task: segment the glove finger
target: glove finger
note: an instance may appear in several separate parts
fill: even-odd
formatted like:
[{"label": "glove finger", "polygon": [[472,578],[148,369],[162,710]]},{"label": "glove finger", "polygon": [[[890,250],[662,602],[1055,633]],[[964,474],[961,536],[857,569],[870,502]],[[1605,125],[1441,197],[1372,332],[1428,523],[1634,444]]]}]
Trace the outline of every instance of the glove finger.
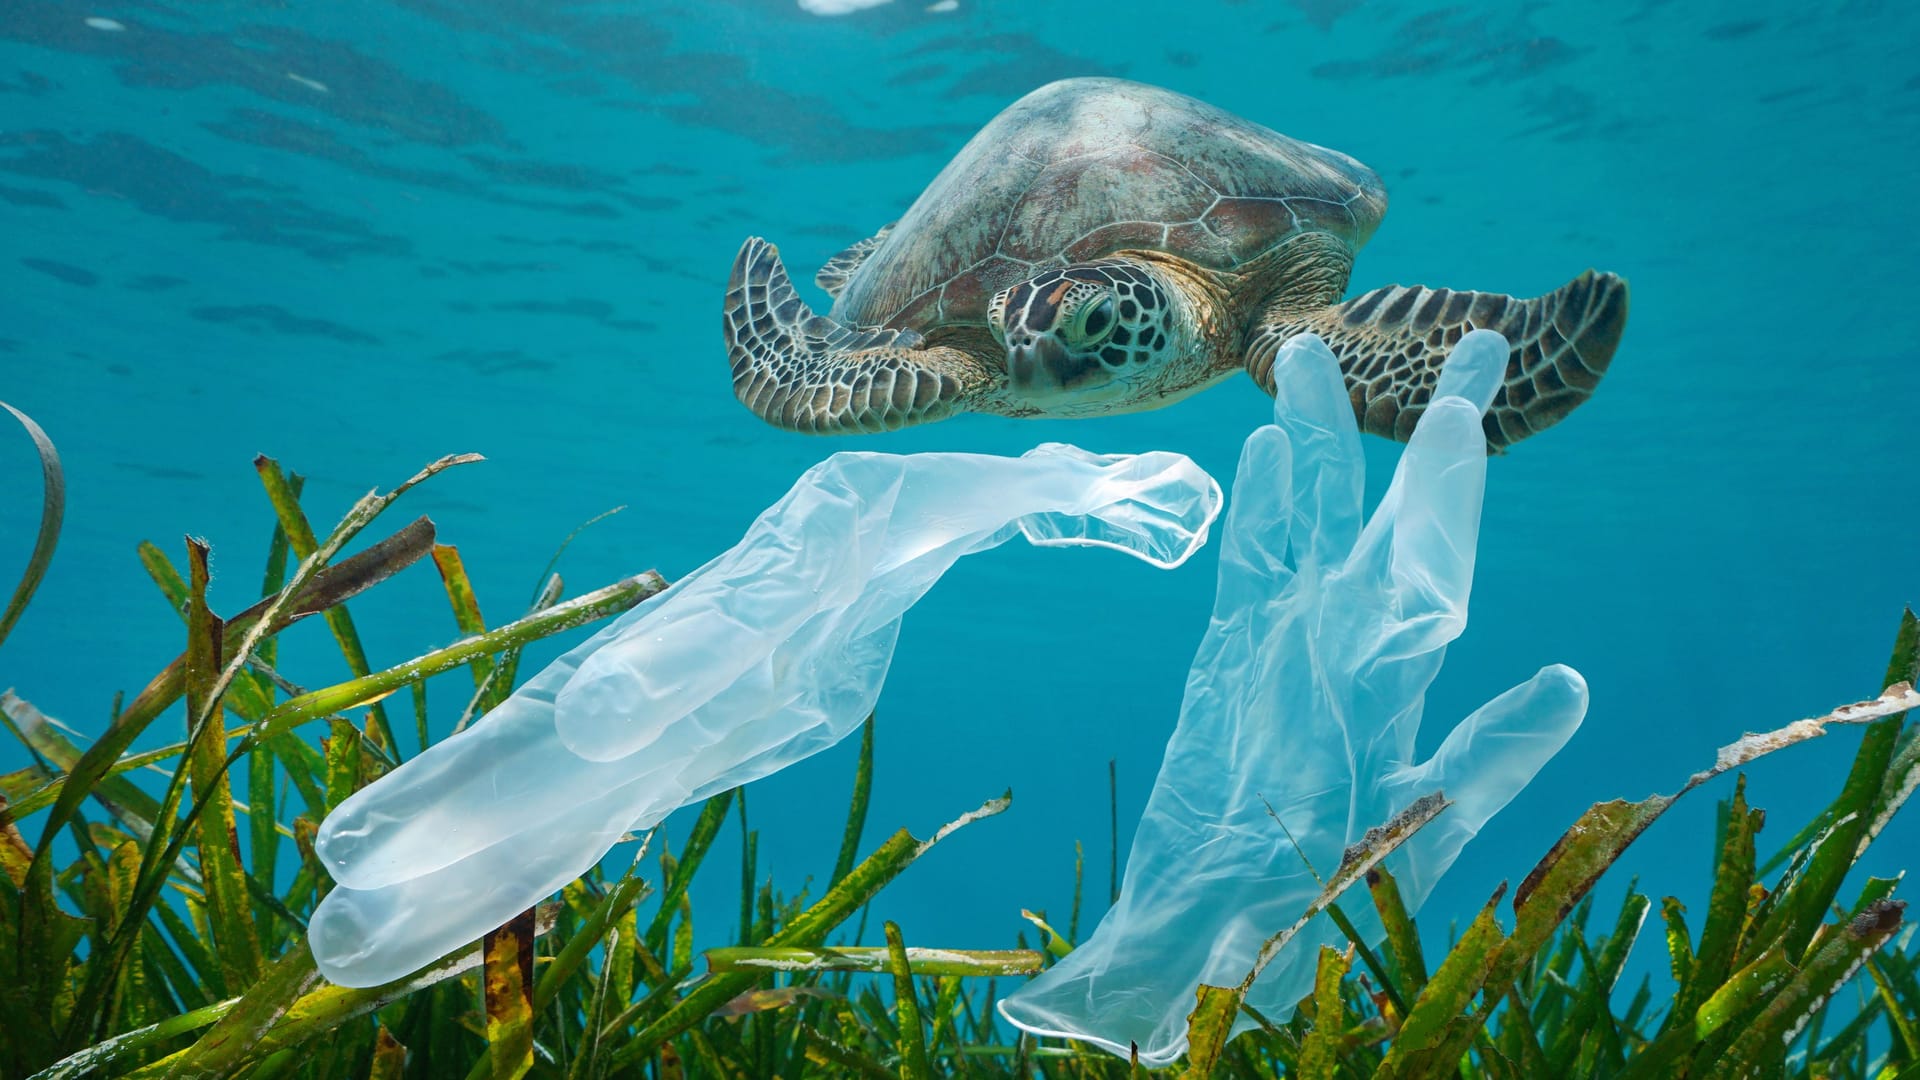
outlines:
[{"label": "glove finger", "polygon": [[1484,414],[1498,392],[1506,372],[1510,349],[1507,339],[1496,331],[1481,329],[1466,334],[1451,350],[1442,368],[1432,396],[1434,400],[1455,396],[1466,399]]},{"label": "glove finger", "polygon": [[619,811],[624,794],[586,798],[570,813],[487,846],[453,863],[417,877],[366,890],[340,886],[330,891],[314,912],[308,926],[308,944],[323,975],[341,986],[370,987],[397,979],[497,927],[586,872],[619,841],[628,818]]},{"label": "glove finger", "polygon": [[623,633],[624,619],[604,629],[542,670],[475,726],[436,743],[339,804],[320,824],[314,845],[316,855],[338,884],[360,890],[377,889],[434,872],[525,828],[566,813],[578,804],[580,791],[599,791],[634,774],[632,764],[589,762],[569,752],[554,729],[554,697],[593,653]]},{"label": "glove finger", "polygon": [[1453,802],[1443,815],[1411,840],[1405,849],[1414,893],[1421,897],[1450,865],[1462,847],[1488,820],[1516,797],[1579,728],[1588,707],[1588,688],[1582,676],[1570,667],[1554,664],[1540,670],[1534,677],[1486,703],[1452,730],[1432,757],[1420,765],[1404,769],[1389,782],[1397,791],[1395,802],[1402,805],[1437,789]]},{"label": "glove finger", "polygon": [[1400,624],[1390,632],[1400,640],[1385,651],[1390,656],[1421,656],[1447,644],[1463,630],[1472,582],[1486,474],[1486,445],[1481,420],[1506,362],[1505,340],[1493,332],[1476,332],[1463,339],[1450,355],[1440,383],[1445,395],[1436,397],[1422,414],[1386,494],[1357,545],[1348,572],[1390,591]]},{"label": "glove finger", "polygon": [[1289,481],[1294,455],[1286,435],[1276,426],[1263,426],[1252,433],[1243,446],[1227,514],[1221,559],[1221,598],[1244,595],[1237,586],[1254,588],[1267,596],[1284,588],[1294,576],[1285,559],[1292,522],[1293,496]]},{"label": "glove finger", "polygon": [[1274,361],[1275,421],[1292,445],[1293,536],[1296,563],[1333,568],[1349,553],[1360,531],[1364,481],[1364,456],[1352,403],[1339,362],[1325,343],[1315,334],[1300,334],[1283,343]]}]

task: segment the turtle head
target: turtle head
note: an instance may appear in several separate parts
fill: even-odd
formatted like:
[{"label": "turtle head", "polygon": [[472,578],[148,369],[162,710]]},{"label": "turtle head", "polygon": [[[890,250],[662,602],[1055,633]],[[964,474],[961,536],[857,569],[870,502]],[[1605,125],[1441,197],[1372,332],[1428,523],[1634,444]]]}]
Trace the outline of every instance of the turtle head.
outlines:
[{"label": "turtle head", "polygon": [[988,323],[995,338],[1007,351],[1006,368],[1011,392],[1049,412],[1063,411],[1053,404],[1063,397],[1088,404],[1118,405],[1133,396],[1135,384],[1174,358],[1179,336],[1175,333],[1176,300],[1155,275],[1129,261],[1114,259],[1055,268],[1002,290],[989,302]]}]

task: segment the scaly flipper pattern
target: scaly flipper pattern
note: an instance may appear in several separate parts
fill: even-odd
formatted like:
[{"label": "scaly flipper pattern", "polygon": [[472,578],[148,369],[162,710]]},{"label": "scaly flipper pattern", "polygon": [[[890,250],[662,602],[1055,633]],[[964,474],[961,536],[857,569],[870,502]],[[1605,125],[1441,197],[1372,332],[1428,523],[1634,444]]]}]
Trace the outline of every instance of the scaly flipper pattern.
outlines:
[{"label": "scaly flipper pattern", "polygon": [[837,299],[856,269],[881,245],[897,223],[889,223],[873,235],[850,246],[834,256],[816,273],[815,284]]},{"label": "scaly flipper pattern", "polygon": [[1616,274],[1588,271],[1554,292],[1525,301],[1503,294],[1387,285],[1341,305],[1314,310],[1273,313],[1253,333],[1246,356],[1247,369],[1264,390],[1273,393],[1272,364],[1280,345],[1300,332],[1320,334],[1339,359],[1362,431],[1405,442],[1432,394],[1444,356],[1466,334],[1475,329],[1492,329],[1509,339],[1510,351],[1503,384],[1482,422],[1491,447],[1497,450],[1552,425],[1589,397],[1606,371],[1620,339],[1628,313],[1628,284]]},{"label": "scaly flipper pattern", "polygon": [[920,335],[909,330],[850,328],[815,313],[797,295],[773,245],[757,237],[746,240],[734,263],[725,300],[723,326],[736,397],[767,422],[792,431],[821,434],[887,431],[946,418],[994,381],[991,373],[969,354],[949,347],[926,347]]}]

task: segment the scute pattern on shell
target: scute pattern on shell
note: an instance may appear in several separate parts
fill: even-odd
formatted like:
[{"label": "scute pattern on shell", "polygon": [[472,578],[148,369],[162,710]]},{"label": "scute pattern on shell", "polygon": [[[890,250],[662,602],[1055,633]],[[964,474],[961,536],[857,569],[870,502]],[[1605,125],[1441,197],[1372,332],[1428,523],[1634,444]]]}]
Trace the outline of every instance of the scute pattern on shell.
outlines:
[{"label": "scute pattern on shell", "polygon": [[1333,234],[1355,250],[1371,235],[1385,209],[1385,190],[1371,170],[1342,154],[1293,139],[1197,100],[1163,89],[1116,79],[1083,77],[1049,84],[1020,99],[985,126],[929,185],[874,253],[852,274],[831,313],[849,325],[907,327],[924,333],[940,325],[984,324],[986,302],[996,291],[1054,265],[1093,260],[1126,249],[1163,249],[1209,269],[1230,271],[1298,232],[1313,229]]}]

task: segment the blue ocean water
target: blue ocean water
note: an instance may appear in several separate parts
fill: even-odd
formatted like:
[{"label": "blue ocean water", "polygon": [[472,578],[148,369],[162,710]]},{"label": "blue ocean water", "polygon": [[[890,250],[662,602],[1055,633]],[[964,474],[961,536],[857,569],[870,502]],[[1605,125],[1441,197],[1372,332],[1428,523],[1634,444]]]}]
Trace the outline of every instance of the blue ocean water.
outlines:
[{"label": "blue ocean water", "polygon": [[[695,3],[405,0],[381,5],[0,0],[0,396],[37,418],[63,449],[69,487],[68,529],[38,601],[0,652],[0,682],[84,734],[101,730],[115,689],[136,690],[180,649],[179,625],[133,556],[143,538],[178,556],[189,532],[214,543],[216,609],[252,602],[271,518],[248,460],[264,452],[308,476],[307,506],[318,522],[450,451],[487,455],[406,497],[393,521],[427,512],[462,553],[492,622],[518,615],[552,549],[578,523],[617,504],[627,509],[582,534],[561,565],[573,593],[652,566],[671,578],[722,551],[807,465],[838,449],[1018,451],[1050,439],[1102,450],[1179,449],[1223,478],[1271,403],[1244,378],[1159,412],[1074,422],[967,417],[883,437],[819,440],[768,429],[732,400],[717,327],[732,253],[749,233],[774,239],[797,277],[897,215],[975,129],[1023,92],[1063,75],[1110,74],[1165,85],[1369,163],[1389,185],[1390,213],[1355,268],[1353,292],[1396,281],[1537,295],[1591,266],[1623,273],[1634,287],[1628,333],[1599,394],[1564,423],[1492,464],[1472,620],[1430,701],[1427,746],[1477,703],[1555,660],[1587,676],[1594,706],[1575,741],[1469,849],[1427,906],[1432,934],[1522,873],[1592,801],[1672,790],[1722,743],[1874,692],[1901,605],[1920,600],[1912,452],[1920,363],[1911,293],[1920,223],[1920,15],[1908,4],[1436,4],[1355,0],[1067,7],[902,0],[831,18],[782,0]],[[909,617],[880,712],[869,846],[898,826],[929,830],[1011,786],[1014,809],[955,836],[886,891],[873,910],[922,943],[995,948],[1025,927],[1018,910],[1069,908],[1076,840],[1087,848],[1089,926],[1106,894],[1109,759],[1116,761],[1121,853],[1148,791],[1212,597],[1212,552],[1171,573],[1102,553],[1009,547],[963,562]],[[790,891],[832,867],[854,758],[847,744],[752,788],[762,872]],[[353,605],[376,668],[419,654],[457,636],[433,572],[419,567]],[[1725,782],[1675,809],[1626,859],[1645,890],[1703,899],[1707,829]],[[1858,736],[1846,731],[1754,766],[1751,799],[1799,823],[1836,791]],[[0,435],[0,571],[24,561],[40,496],[25,440]],[[317,623],[297,629],[283,666],[312,686],[347,674]],[[693,899],[716,927],[736,910],[730,874],[709,875]],[[1870,866],[1896,868],[1919,834],[1911,816],[1884,835]],[[432,699],[441,733],[466,701],[455,676]],[[1376,495],[1398,448],[1368,440]],[[738,856],[731,829],[714,858]]]}]

